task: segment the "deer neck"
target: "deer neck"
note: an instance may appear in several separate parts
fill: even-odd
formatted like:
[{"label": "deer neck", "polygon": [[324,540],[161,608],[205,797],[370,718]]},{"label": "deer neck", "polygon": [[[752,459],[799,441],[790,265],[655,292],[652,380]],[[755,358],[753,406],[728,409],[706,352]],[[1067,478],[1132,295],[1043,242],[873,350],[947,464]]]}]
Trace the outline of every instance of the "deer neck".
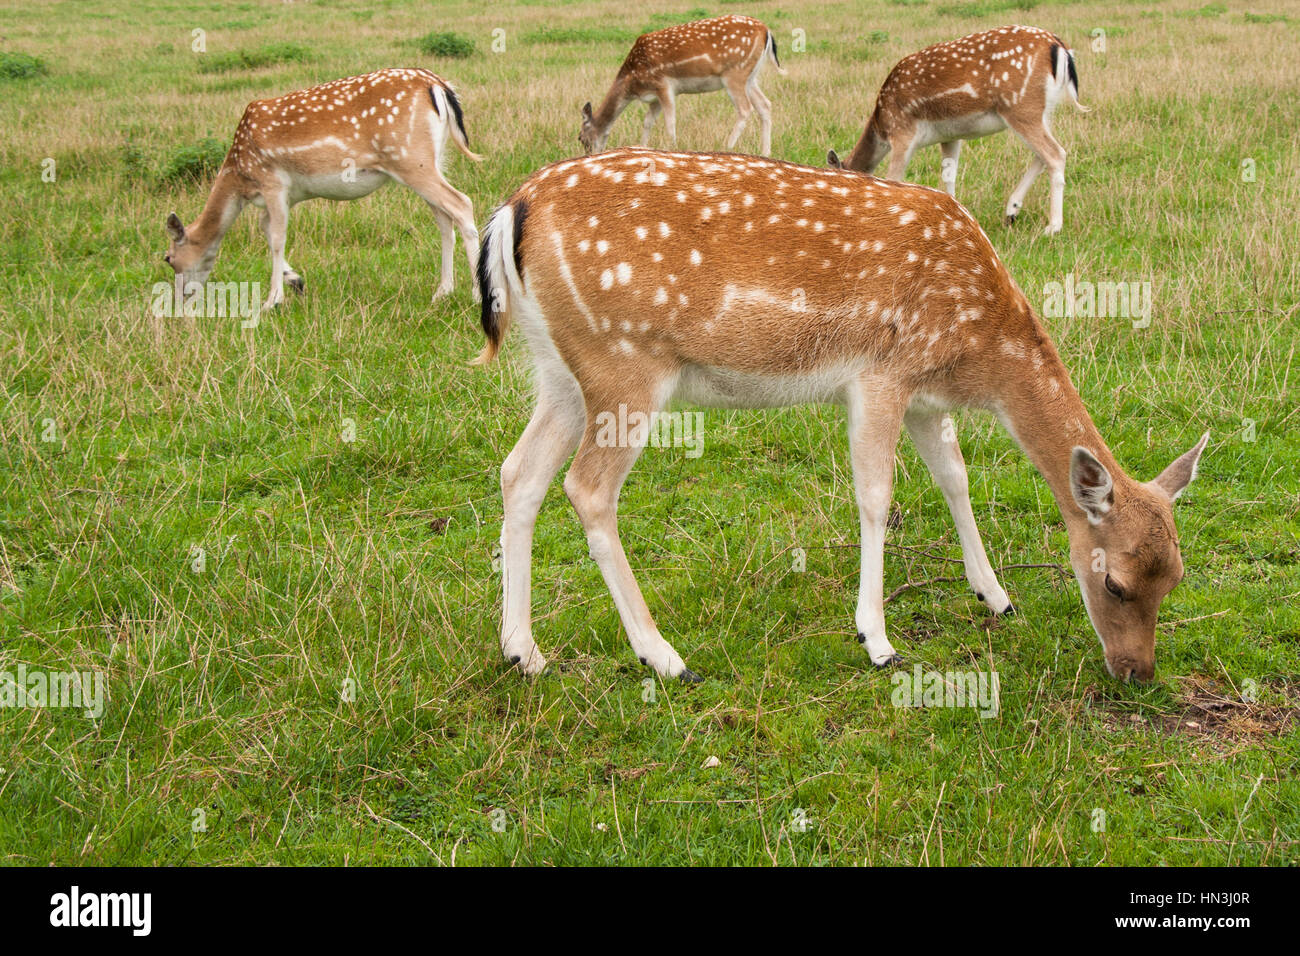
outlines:
[{"label": "deer neck", "polygon": [[245,204],[245,200],[234,187],[234,173],[224,165],[216,179],[203,209],[198,218],[185,230],[189,240],[205,250],[210,257],[214,257],[224,236],[236,219]]},{"label": "deer neck", "polygon": [[601,135],[606,135],[618,117],[634,98],[627,92],[627,82],[625,78],[620,76],[614,83],[593,116],[593,124]]},{"label": "deer neck", "polygon": [[1051,342],[1042,335],[1037,344],[1024,346],[1022,361],[992,363],[986,392],[994,397],[993,407],[1011,434],[1051,488],[1068,528],[1072,529],[1076,519],[1082,519],[1082,513],[1074,500],[1070,480],[1071,457],[1074,446],[1083,446],[1100,460],[1110,473],[1117,489],[1129,480],[1117,463],[1071,382],[1068,372]]},{"label": "deer neck", "polygon": [[873,173],[883,158],[889,143],[884,136],[878,118],[880,112],[878,108],[873,114],[864,132],[844,165],[846,169],[862,172]]}]

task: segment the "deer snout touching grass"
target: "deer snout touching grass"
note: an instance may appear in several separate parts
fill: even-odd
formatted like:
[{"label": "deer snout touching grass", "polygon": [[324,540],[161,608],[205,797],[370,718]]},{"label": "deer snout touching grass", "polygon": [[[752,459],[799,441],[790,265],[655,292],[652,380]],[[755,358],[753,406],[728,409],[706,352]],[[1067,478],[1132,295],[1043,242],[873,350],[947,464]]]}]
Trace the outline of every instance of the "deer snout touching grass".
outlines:
[{"label": "deer snout touching grass", "polygon": [[164,258],[177,274],[178,299],[193,284],[203,285],[211,273],[223,238],[247,203],[261,208],[261,226],[271,251],[272,269],[269,293],[262,308],[269,309],[282,303],[284,285],[303,292],[304,280],[284,256],[289,212],[296,203],[315,198],[345,201],[362,198],[393,180],[417,192],[432,208],[442,236],[441,277],[433,296],[435,300],[453,290],[455,226],[462,231],[472,276],[478,255],[478,237],[471,200],[451,186],[442,173],[448,137],[470,160],[482,159],[470,150],[460,102],[448,82],[424,69],[387,69],[248,104],[204,208],[197,220],[186,226],[173,211],[165,222],[170,245]]},{"label": "deer snout touching grass", "polygon": [[636,40],[599,109],[593,112],[590,101],[583,106],[579,140],[587,154],[604,151],[612,125],[629,103],[639,100],[649,104],[640,145],[647,145],[655,122],[662,111],[671,144],[676,147],[676,96],[680,93],[702,93],[726,89],[739,115],[725,148],[735,148],[752,113],[757,112],[761,125],[761,154],[771,153],[771,103],[759,88],[759,76],[767,59],[780,74],[787,72],[780,67],[774,38],[764,23],[746,16],[732,15],[683,24],[644,34]]},{"label": "deer snout touching grass", "polygon": [[[1004,220],[1013,224],[1035,179],[1046,169],[1051,183],[1049,223],[1044,233],[1052,235],[1062,230],[1066,152],[1049,129],[1055,109],[1065,96],[1081,111],[1089,111],[1078,101],[1078,78],[1074,57],[1062,41],[1051,33],[1033,27],[1006,26],[928,47],[901,59],[884,81],[868,124],[843,168],[872,174],[888,154],[888,179],[901,181],[916,150],[938,143],[942,152],[942,180],[945,191],[954,196],[962,140],[979,138],[1011,128],[1035,154],[1030,166],[1008,200]],[[833,150],[827,158],[831,166],[842,165]]]},{"label": "deer snout touching grass", "polygon": [[1071,560],[1110,672],[1123,679],[1153,675],[1156,611],[1184,571],[1171,506],[1194,477],[1208,434],[1149,483],[1123,472],[1090,417],[1045,329],[973,218],[946,193],[845,171],[820,169],[744,156],[624,149],[550,165],[528,178],[488,221],[478,271],[486,345],[477,362],[493,359],[510,324],[519,325],[536,368],[536,405],[530,421],[502,467],[503,655],[527,675],[541,671],[546,661],[533,638],[530,585],[533,528],[548,487],[567,459],[574,457],[563,483],[638,659],[665,677],[695,677],[652,618],[619,538],[616,513],[620,489],[646,441],[645,429],[630,429],[623,443],[608,441],[603,414],[655,413],[673,398],[711,407],[766,407],[831,402],[845,406],[861,543],[855,630],[872,664],[884,666],[900,660],[885,631],[883,561],[897,441],[905,427],[945,498],[960,540],[967,581],[996,614],[1012,606],[987,558],[969,501],[966,465],[944,412],[961,405],[991,411],[999,418],[1050,486],[1070,536]]}]

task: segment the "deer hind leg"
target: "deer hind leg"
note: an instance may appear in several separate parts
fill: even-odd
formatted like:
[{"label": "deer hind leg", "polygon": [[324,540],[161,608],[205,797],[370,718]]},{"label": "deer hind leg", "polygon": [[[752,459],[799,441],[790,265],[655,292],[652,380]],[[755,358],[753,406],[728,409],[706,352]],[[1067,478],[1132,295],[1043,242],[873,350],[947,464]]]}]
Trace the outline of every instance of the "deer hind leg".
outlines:
[{"label": "deer hind leg", "polygon": [[[416,192],[430,205],[442,229],[443,217],[450,219],[460,231],[465,243],[474,301],[480,301],[480,294],[474,279],[479,253],[479,236],[474,220],[473,207],[470,199],[449,184],[436,167],[422,167],[398,179]],[[443,272],[434,294],[435,299],[453,288],[454,276],[448,249],[454,247],[454,235],[444,228],[442,237],[443,251]]]},{"label": "deer hind leg", "polygon": [[[441,261],[440,280],[433,293],[432,301],[436,301],[453,290],[455,237],[454,221],[442,210],[435,207],[433,211],[439,228],[441,240]],[[473,274],[470,281],[474,281]]]},{"label": "deer hind leg", "polygon": [[655,99],[650,102],[644,122],[641,143],[642,146],[649,146],[652,130],[657,119],[662,110],[662,106],[659,100]]},{"label": "deer hind leg", "polygon": [[[638,413],[648,418],[660,403],[652,402],[649,389],[638,396],[634,391],[616,391],[617,400],[595,401],[587,394],[587,424],[581,443],[564,481],[564,489],[580,519],[586,533],[590,555],[597,564],[610,591],[634,653],[642,663],[653,668],[660,676],[697,680],[671,645],[663,638],[653,620],[622,547],[617,528],[617,503],[620,489],[648,436],[636,427]],[[621,446],[617,435],[619,420],[627,422],[627,441]]]},{"label": "deer hind leg", "polygon": [[1028,122],[1009,114],[1002,118],[1025,142],[1034,153],[1035,158],[1008,203],[1007,210],[1008,219],[1014,219],[1030,186],[1044,168],[1049,171],[1051,193],[1049,223],[1045,231],[1045,235],[1053,235],[1061,231],[1063,224],[1063,199],[1065,180],[1066,151],[1050,132],[1045,122]]},{"label": "deer hind leg", "polygon": [[886,636],[883,602],[883,558],[887,524],[892,494],[895,450],[907,401],[895,395],[889,384],[863,378],[850,391],[848,410],[849,441],[855,491],[861,524],[861,566],[858,603],[855,618],[859,642],[863,644],[873,664],[882,667],[901,660]]},{"label": "deer hind leg", "polygon": [[941,179],[943,187],[948,194],[955,197],[955,191],[962,140],[958,139],[940,144],[942,157],[941,164]]},{"label": "deer hind leg", "polygon": [[502,465],[501,478],[504,512],[501,536],[503,611],[500,645],[504,658],[527,675],[539,674],[547,663],[533,639],[531,627],[531,570],[533,531],[540,508],[552,480],[581,440],[585,418],[580,391],[571,377],[557,375],[549,378],[539,376],[539,390],[536,408],[524,432]]},{"label": "deer hind leg", "polygon": [[285,260],[285,248],[289,210],[289,206],[286,195],[282,192],[264,192],[263,197],[265,205],[263,216],[264,232],[266,236],[272,260],[271,286],[262,308],[268,310],[282,303],[284,297],[283,288],[287,273],[292,271]]},{"label": "deer hind leg", "polygon": [[738,113],[738,118],[726,143],[726,150],[734,149],[740,138],[751,114],[755,109],[749,98],[744,81],[737,78],[733,75],[728,75],[724,80],[725,87]]},{"label": "deer hind leg", "polygon": [[940,411],[924,409],[908,409],[904,421],[918,451],[946,500],[960,540],[966,576],[977,597],[999,615],[1006,615],[1014,610],[987,557],[982,540],[974,519],[969,496],[967,471],[951,419]]},{"label": "deer hind leg", "polygon": [[750,101],[759,115],[761,126],[761,133],[760,154],[768,157],[771,153],[772,125],[772,116],[771,103],[758,86],[756,73],[747,85],[747,93]]}]

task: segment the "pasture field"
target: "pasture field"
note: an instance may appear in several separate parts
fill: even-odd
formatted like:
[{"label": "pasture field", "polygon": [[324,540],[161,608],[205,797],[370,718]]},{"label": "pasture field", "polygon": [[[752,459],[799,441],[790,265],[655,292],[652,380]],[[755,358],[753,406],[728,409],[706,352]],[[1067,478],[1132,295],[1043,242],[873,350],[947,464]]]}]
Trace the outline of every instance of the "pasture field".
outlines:
[{"label": "pasture field", "polygon": [[[97,720],[71,708],[0,707],[0,860],[8,864],[1294,864],[1300,861],[1300,366],[1300,4],[1272,0],[1048,2],[989,0],[462,2],[458,0],[4,3],[0,98],[0,670],[102,673],[108,697]],[[353,204],[306,203],[292,213],[287,253],[308,287],[250,330],[233,317],[155,317],[150,292],[166,280],[164,216],[195,217],[211,180],[201,161],[225,148],[247,101],[386,66],[428,66],[459,87],[477,166],[452,150],[447,177],[474,200],[478,222],[531,171],[576,153],[580,105],[602,97],[633,37],[644,29],[735,11],[768,23],[789,76],[765,71],[777,158],[816,164],[852,149],[890,64],[918,47],[992,26],[1025,22],[1057,32],[1076,51],[1086,116],[1062,105],[1054,127],[1069,152],[1064,233],[1046,239],[1046,176],[1012,228],[1000,214],[1030,155],[1010,134],[966,144],[957,189],[1032,302],[1042,310],[1053,283],[1150,283],[1150,323],[1118,315],[1043,315],[1085,401],[1124,468],[1146,480],[1211,430],[1199,477],[1176,507],[1187,577],[1163,606],[1154,683],[1124,686],[1110,678],[1068,566],[1064,528],[1045,482],[988,414],[955,415],[989,556],[1021,613],[993,622],[963,582],[950,516],[909,441],[901,442],[885,579],[890,637],[912,669],[998,673],[1000,710],[894,706],[892,674],[871,667],[853,632],[859,537],[840,408],[704,412],[704,453],[648,448],[622,493],[621,534],[660,627],[704,684],[646,682],[558,481],[541,513],[535,544],[535,634],[551,668],[527,683],[499,655],[499,467],[531,412],[528,353],[514,334],[493,366],[468,368],[482,341],[460,248],[455,294],[430,307],[439,256],[436,222],[416,195],[395,187]],[[267,283],[268,254],[249,210],[226,240],[212,280]],[[680,147],[720,149],[735,113],[719,93],[680,100]],[[939,186],[938,149],[915,159],[911,178]],[[636,142],[643,108],[631,107],[610,144]],[[755,119],[740,146],[757,148]]]}]

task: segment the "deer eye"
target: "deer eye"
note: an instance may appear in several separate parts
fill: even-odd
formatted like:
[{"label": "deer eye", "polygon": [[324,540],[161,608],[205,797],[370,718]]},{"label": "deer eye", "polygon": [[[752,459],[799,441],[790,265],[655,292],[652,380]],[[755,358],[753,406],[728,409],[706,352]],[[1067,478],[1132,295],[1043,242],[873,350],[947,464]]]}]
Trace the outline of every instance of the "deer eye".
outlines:
[{"label": "deer eye", "polygon": [[1107,591],[1123,602],[1126,597],[1125,593],[1121,587],[1116,583],[1108,573],[1103,581]]}]

